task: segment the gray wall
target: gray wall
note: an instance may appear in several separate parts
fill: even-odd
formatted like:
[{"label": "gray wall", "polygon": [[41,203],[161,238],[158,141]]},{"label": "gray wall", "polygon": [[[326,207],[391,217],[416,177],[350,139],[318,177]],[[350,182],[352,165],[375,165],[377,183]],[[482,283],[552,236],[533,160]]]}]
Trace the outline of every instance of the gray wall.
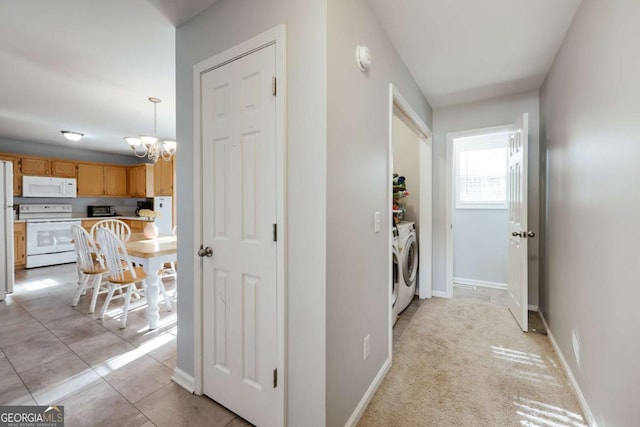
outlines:
[{"label": "gray wall", "polygon": [[[437,109],[433,113],[433,135],[434,192],[433,247],[434,291],[446,292],[446,209],[447,133],[512,124],[523,113],[529,113],[529,170],[528,213],[529,229],[538,232],[540,224],[540,216],[539,167],[540,163],[539,142],[539,93],[535,91],[463,105]],[[539,257],[539,239],[528,239],[529,259],[528,265],[529,289],[529,305],[538,305]]]},{"label": "gray wall", "polygon": [[[431,109],[365,0],[328,0],[328,129],[327,176],[327,387],[327,426],[343,426],[354,410],[388,357],[389,327],[389,274],[390,265],[388,239],[391,220],[387,196],[391,177],[387,174],[389,141],[389,83],[393,82],[427,124],[431,125]],[[370,47],[373,62],[368,72],[362,73],[355,64],[355,48],[359,43]],[[371,356],[363,362],[363,340],[367,333],[371,335]],[[373,217],[375,210],[382,213],[382,230],[376,234],[373,230]]]},{"label": "gray wall", "polygon": [[[638,213],[640,209],[640,196],[636,188],[640,180],[640,108],[638,97],[640,93],[640,3],[636,0],[584,0],[541,91],[542,139],[546,143],[547,187],[545,265],[541,293],[541,310],[585,397],[599,426],[637,426],[640,413],[637,397],[640,383],[638,326],[640,322],[639,249]],[[580,364],[576,359],[572,343],[573,332],[580,343]]]},{"label": "gray wall", "polygon": [[75,147],[67,147],[50,144],[27,141],[0,138],[0,152],[57,158],[118,164],[127,165],[142,163],[142,161],[133,155],[125,155],[95,151],[86,150]]},{"label": "gray wall", "polygon": [[508,231],[508,209],[454,209],[454,278],[477,280],[503,284],[507,284]]},{"label": "gray wall", "polygon": [[292,426],[325,426],[325,413],[326,267],[326,110],[326,43],[327,37],[326,0],[221,0],[177,30],[177,138],[180,142],[180,155],[177,159],[178,226],[180,230],[178,259],[181,266],[178,279],[180,296],[178,323],[178,368],[193,375],[193,288],[195,248],[200,244],[200,236],[194,236],[191,206],[194,200],[192,185],[194,179],[193,156],[193,65],[281,24],[287,24],[287,165],[288,217],[287,322],[288,349],[287,353],[288,423]]},{"label": "gray wall", "polygon": [[404,207],[407,209],[404,221],[412,221],[416,223],[416,227],[419,228],[420,208],[420,146],[421,142],[419,136],[404,123],[402,119],[394,114],[392,127],[393,135],[393,171],[406,178],[406,183],[409,196],[404,199]]}]

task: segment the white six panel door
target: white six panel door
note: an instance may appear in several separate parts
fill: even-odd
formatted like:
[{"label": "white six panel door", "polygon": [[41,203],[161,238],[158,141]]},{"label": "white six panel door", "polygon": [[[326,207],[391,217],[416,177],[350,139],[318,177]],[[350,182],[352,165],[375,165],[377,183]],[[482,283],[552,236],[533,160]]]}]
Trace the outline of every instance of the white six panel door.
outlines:
[{"label": "white six panel door", "polygon": [[527,263],[528,257],[527,232],[528,228],[527,219],[527,195],[528,187],[527,183],[528,117],[526,112],[514,125],[514,130],[509,134],[508,151],[508,167],[509,175],[508,184],[509,218],[508,279],[508,303],[509,309],[523,331],[528,331],[528,272]]},{"label": "white six panel door", "polygon": [[256,425],[275,426],[277,405],[274,383],[274,371],[277,365],[276,243],[274,237],[277,201],[276,176],[276,103],[272,91],[272,80],[275,75],[275,46],[271,45],[208,72],[202,76],[201,93],[202,106],[203,242],[213,248],[213,258],[203,258],[203,388],[205,394]]}]

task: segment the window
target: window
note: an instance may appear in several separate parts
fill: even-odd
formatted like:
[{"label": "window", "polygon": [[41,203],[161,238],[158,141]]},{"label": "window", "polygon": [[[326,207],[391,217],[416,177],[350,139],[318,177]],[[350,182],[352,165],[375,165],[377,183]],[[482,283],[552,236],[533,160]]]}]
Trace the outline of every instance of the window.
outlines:
[{"label": "window", "polygon": [[456,167],[456,209],[507,209],[507,133],[502,133],[454,139]]}]

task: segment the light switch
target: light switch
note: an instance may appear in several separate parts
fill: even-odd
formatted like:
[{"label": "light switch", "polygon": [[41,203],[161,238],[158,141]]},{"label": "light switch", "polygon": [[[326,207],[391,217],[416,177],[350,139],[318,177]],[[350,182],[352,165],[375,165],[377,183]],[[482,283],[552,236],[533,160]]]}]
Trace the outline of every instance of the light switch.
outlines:
[{"label": "light switch", "polygon": [[374,231],[375,233],[379,233],[380,232],[381,224],[381,214],[379,211],[375,211],[377,212],[374,212]]}]

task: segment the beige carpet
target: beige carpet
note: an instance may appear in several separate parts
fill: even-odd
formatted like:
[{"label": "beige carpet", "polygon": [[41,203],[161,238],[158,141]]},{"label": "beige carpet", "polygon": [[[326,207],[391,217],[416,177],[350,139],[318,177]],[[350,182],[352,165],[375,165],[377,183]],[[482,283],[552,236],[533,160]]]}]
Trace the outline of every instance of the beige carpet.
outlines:
[{"label": "beige carpet", "polygon": [[464,300],[434,298],[423,303],[395,345],[392,367],[360,421],[359,426],[403,426],[542,426],[549,427],[586,425],[577,400],[571,389],[548,339],[545,335],[521,332],[506,308]]}]

